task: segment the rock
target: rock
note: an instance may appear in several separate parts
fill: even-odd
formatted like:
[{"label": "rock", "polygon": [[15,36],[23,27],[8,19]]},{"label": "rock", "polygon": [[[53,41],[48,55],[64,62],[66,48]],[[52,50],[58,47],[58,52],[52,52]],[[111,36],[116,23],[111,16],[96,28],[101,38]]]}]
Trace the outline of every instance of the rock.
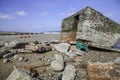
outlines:
[{"label": "rock", "polygon": [[8,80],[34,80],[31,76],[27,75],[30,74],[30,71],[26,71],[20,68],[14,68],[14,69],[7,79]]},{"label": "rock", "polygon": [[29,43],[24,42],[23,42],[16,44],[16,46],[17,50],[19,48],[20,49],[21,48],[25,48],[25,46]]},{"label": "rock", "polygon": [[17,43],[18,45],[18,41],[14,40],[15,41],[7,42],[3,45],[6,47],[8,47],[12,48],[16,46]]},{"label": "rock", "polygon": [[76,48],[76,46],[70,46],[70,48],[69,52],[70,52],[77,55],[82,56],[87,53]]},{"label": "rock", "polygon": [[3,63],[7,63],[9,60],[10,59],[3,59]]},{"label": "rock", "polygon": [[38,51],[39,47],[40,46],[34,45],[26,45],[25,48],[27,50],[34,51]]},{"label": "rock", "polygon": [[58,51],[64,53],[66,53],[68,50],[70,46],[70,44],[66,43],[61,43],[54,45],[54,48]]},{"label": "rock", "polygon": [[74,66],[72,65],[67,65],[65,68],[65,69],[62,76],[62,80],[74,80],[76,75],[76,71]]},{"label": "rock", "polygon": [[5,48],[6,47],[9,47],[9,43],[5,42],[7,43],[4,43]]},{"label": "rock", "polygon": [[67,55],[71,57],[76,56],[82,56],[87,53],[76,48],[76,46],[70,46],[68,51],[67,54]]},{"label": "rock", "polygon": [[0,52],[0,58],[3,58],[3,54],[4,55],[8,53]]},{"label": "rock", "polygon": [[119,65],[120,65],[120,57],[117,57],[116,60],[114,60],[115,63]]},{"label": "rock", "polygon": [[9,58],[13,56],[15,54],[11,53],[9,53],[4,55],[3,54],[3,58]]},{"label": "rock", "polygon": [[4,55],[10,53],[10,49],[8,48],[2,47],[0,50],[0,58],[3,58]]},{"label": "rock", "polygon": [[35,45],[35,43],[30,41],[28,44],[31,45]]},{"label": "rock", "polygon": [[64,64],[63,57],[61,55],[55,54],[55,61],[54,59],[51,63],[51,66],[52,70],[56,71],[60,71],[63,70],[64,66]]},{"label": "rock", "polygon": [[23,59],[25,58],[21,57],[17,60],[19,61],[23,61]]},{"label": "rock", "polygon": [[4,46],[4,42],[2,41],[0,41],[0,47],[3,47]]},{"label": "rock", "polygon": [[18,60],[20,57],[19,55],[14,55],[14,60]]},{"label": "rock", "polygon": [[29,44],[31,45],[26,45],[25,48],[27,50],[35,52],[45,52],[53,50],[51,49],[53,48],[49,45],[45,45],[37,44],[36,45],[34,44]]},{"label": "rock", "polygon": [[17,50],[13,49],[14,50],[10,50],[10,53],[17,54]]},{"label": "rock", "polygon": [[17,52],[20,53],[31,53],[32,51],[24,49],[18,49]]},{"label": "rock", "polygon": [[60,43],[59,40],[51,40],[50,43]]},{"label": "rock", "polygon": [[87,67],[88,79],[91,80],[119,80],[120,78],[120,71],[119,74],[116,70],[118,69],[116,69],[117,65],[115,65],[115,64],[111,62],[107,63],[100,63],[96,62],[98,63],[89,63]]},{"label": "rock", "polygon": [[38,52],[45,52],[53,50],[52,49],[52,47],[48,45],[49,46],[45,45],[47,46],[43,46],[39,47]]}]

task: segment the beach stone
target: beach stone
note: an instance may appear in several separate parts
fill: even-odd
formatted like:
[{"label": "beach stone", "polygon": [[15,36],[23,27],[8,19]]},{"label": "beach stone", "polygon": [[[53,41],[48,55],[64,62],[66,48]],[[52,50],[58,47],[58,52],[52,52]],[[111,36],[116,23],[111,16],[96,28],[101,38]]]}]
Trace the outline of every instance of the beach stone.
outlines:
[{"label": "beach stone", "polygon": [[18,49],[17,52],[20,53],[31,53],[32,51],[24,49]]},{"label": "beach stone", "polygon": [[0,47],[3,47],[4,46],[4,42],[2,41],[0,41]]},{"label": "beach stone", "polygon": [[4,55],[3,54],[3,58],[9,58],[13,56],[15,54],[11,53],[9,53]]},{"label": "beach stone", "polygon": [[8,51],[10,51],[10,53],[17,54],[17,50],[13,49]]},{"label": "beach stone", "polygon": [[54,45],[54,48],[58,51],[64,53],[66,53],[68,50],[70,46],[70,44],[66,43],[61,43]]},{"label": "beach stone", "polygon": [[3,63],[7,63],[9,60],[10,59],[3,59]]},{"label": "beach stone", "polygon": [[2,47],[0,50],[0,58],[3,58],[4,55],[10,53],[10,49],[8,48]]},{"label": "beach stone", "polygon": [[27,50],[34,51],[38,51],[39,47],[40,46],[34,45],[26,45],[25,48]]},{"label": "beach stone", "polygon": [[19,42],[21,43],[16,44],[16,48],[18,49],[22,48],[26,48],[24,47],[29,43],[23,42]]},{"label": "beach stone", "polygon": [[30,45],[35,45],[35,43],[31,41],[27,43]]},{"label": "beach stone", "polygon": [[4,55],[8,53],[0,52],[0,58],[3,58],[3,54]]},{"label": "beach stone", "polygon": [[3,45],[6,47],[11,47],[12,48],[16,46],[17,43],[18,45],[18,41],[14,40],[15,41],[7,42]]},{"label": "beach stone", "polygon": [[25,48],[27,50],[35,52],[45,52],[53,50],[51,49],[53,48],[49,45],[44,45],[38,44],[34,45],[32,44],[30,45],[26,45]]},{"label": "beach stone", "polygon": [[20,57],[19,55],[14,55],[14,60],[18,60]]},{"label": "beach stone", "polygon": [[74,66],[72,65],[67,65],[65,68],[64,72],[63,73],[62,80],[74,80],[76,75],[76,70]]},{"label": "beach stone", "polygon": [[52,49],[52,47],[48,45],[43,46],[43,44],[40,48],[39,46],[38,52],[45,52],[53,50]]},{"label": "beach stone", "polygon": [[51,66],[52,70],[56,71],[60,71],[63,70],[64,66],[64,61],[62,56],[57,54],[55,54],[55,60],[51,61]]},{"label": "beach stone", "polygon": [[14,69],[7,79],[8,80],[35,80],[30,76],[28,74],[29,71],[27,72],[24,70],[20,68],[14,68]]},{"label": "beach stone", "polygon": [[21,57],[17,60],[19,61],[23,61],[23,59],[25,58]]},{"label": "beach stone", "polygon": [[113,61],[117,64],[120,65],[120,57],[118,57]]}]

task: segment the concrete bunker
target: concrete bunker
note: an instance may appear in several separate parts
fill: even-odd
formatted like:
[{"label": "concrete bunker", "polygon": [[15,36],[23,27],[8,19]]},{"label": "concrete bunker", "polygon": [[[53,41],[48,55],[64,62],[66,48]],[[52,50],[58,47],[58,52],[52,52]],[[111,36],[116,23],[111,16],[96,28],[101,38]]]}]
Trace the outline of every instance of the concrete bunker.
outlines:
[{"label": "concrete bunker", "polygon": [[[62,33],[61,32],[60,40],[67,42],[70,41],[76,41],[76,37],[78,29],[79,15],[74,16],[72,17],[72,21],[69,23],[67,23],[68,25],[71,24],[71,28],[63,30],[66,32]],[[63,24],[62,28],[64,28],[64,21]]]}]

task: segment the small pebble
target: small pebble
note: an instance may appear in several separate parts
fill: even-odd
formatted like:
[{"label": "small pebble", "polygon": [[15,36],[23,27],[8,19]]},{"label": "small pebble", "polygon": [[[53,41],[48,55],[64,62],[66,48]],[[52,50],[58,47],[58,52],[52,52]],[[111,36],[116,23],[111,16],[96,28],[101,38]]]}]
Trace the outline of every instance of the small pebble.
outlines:
[{"label": "small pebble", "polygon": [[5,63],[9,62],[9,59],[3,59],[3,63]]}]

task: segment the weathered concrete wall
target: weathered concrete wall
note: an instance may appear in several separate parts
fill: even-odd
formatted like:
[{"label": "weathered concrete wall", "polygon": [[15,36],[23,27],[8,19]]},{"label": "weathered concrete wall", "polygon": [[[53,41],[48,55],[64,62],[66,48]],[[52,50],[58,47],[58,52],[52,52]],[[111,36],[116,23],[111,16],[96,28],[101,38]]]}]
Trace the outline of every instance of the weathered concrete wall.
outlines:
[{"label": "weathered concrete wall", "polygon": [[72,29],[73,21],[73,17],[69,17],[69,18],[64,19],[62,23],[62,31],[71,31]]},{"label": "weathered concrete wall", "polygon": [[75,38],[79,39],[78,38],[91,41],[92,43],[90,44],[97,46],[101,46],[108,47],[112,46],[116,41],[117,43],[117,40],[120,36],[120,25],[110,19],[106,17],[101,13],[89,7],[87,7],[69,17],[64,19],[62,23],[62,31],[65,32],[63,31],[69,32],[74,30],[72,29],[77,29],[77,37]]}]

